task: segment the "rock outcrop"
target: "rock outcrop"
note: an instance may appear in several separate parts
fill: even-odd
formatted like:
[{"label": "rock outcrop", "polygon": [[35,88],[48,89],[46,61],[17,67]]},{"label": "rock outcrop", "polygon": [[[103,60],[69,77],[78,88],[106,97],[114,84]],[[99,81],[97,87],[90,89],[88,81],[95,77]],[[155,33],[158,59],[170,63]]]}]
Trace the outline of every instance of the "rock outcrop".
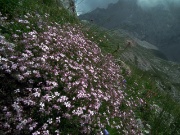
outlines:
[{"label": "rock outcrop", "polygon": [[65,8],[69,10],[70,12],[71,13],[76,14],[75,4],[74,0],[59,0]]}]

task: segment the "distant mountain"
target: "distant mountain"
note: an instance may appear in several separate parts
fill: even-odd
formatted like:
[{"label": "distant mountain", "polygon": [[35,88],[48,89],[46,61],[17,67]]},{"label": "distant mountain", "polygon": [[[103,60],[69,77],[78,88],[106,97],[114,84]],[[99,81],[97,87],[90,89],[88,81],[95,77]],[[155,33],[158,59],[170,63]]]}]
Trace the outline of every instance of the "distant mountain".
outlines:
[{"label": "distant mountain", "polygon": [[100,9],[98,8],[91,12],[82,15],[78,17],[83,20],[88,20],[94,23],[107,28],[109,29],[118,30],[116,29],[121,29],[125,30],[135,37],[148,42],[158,47],[160,51],[164,53],[167,57],[169,60],[173,61],[180,62],[180,24],[180,9],[178,6],[171,4],[165,7],[166,6],[159,5],[155,7],[147,9],[143,9],[139,6],[137,5],[137,1],[135,0],[118,0],[120,1],[114,4],[110,4],[107,9]]}]

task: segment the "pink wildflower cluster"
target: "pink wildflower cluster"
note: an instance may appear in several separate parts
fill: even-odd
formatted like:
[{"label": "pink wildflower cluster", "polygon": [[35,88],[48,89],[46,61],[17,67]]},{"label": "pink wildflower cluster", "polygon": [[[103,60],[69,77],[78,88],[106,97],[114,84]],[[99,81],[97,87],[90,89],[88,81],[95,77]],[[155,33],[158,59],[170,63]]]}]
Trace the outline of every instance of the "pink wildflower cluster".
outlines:
[{"label": "pink wildflower cluster", "polygon": [[[21,85],[13,86],[15,87],[11,101],[1,105],[2,114],[0,120],[0,126],[6,134],[22,134],[43,135],[67,133],[72,134],[89,134],[93,133],[98,134],[102,128],[109,126],[127,134],[138,134],[138,129],[132,111],[126,112],[121,109],[122,103],[124,102],[125,96],[122,86],[123,78],[120,73],[120,67],[114,63],[114,61],[111,55],[103,56],[99,47],[88,39],[86,39],[78,26],[73,26],[69,25],[61,26],[56,23],[49,23],[49,25],[39,25],[42,30],[40,33],[34,29],[28,32],[17,35],[13,35],[13,44],[8,42],[3,36],[0,36],[0,43],[1,65],[0,69],[4,75],[8,75],[15,79]],[[22,19],[17,21],[30,28],[28,17],[26,17],[26,22]],[[74,132],[69,128],[75,128]],[[128,101],[128,106],[131,106]]]}]

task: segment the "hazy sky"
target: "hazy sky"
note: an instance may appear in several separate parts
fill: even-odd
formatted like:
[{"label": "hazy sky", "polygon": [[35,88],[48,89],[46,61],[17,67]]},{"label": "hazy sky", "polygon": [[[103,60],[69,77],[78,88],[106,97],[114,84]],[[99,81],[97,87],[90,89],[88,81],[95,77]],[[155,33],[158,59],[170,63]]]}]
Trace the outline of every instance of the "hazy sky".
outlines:
[{"label": "hazy sky", "polygon": [[80,14],[84,13],[89,12],[97,8],[97,7],[102,8],[107,8],[108,4],[113,3],[115,3],[119,0],[75,0],[76,2],[76,9],[78,14]]},{"label": "hazy sky", "polygon": [[[89,12],[97,8],[97,7],[101,8],[105,8],[109,5],[107,4],[114,3],[115,3],[119,0],[75,0],[76,2],[76,9],[78,14],[80,14],[84,13]],[[158,5],[161,4],[165,6],[167,6],[168,3],[180,4],[180,0],[137,0],[137,2],[139,5],[139,6],[147,8],[150,8]]]},{"label": "hazy sky", "polygon": [[149,8],[150,7],[154,7],[158,5],[162,5],[167,6],[169,3],[180,4],[180,0],[137,0],[139,5],[142,7]]}]

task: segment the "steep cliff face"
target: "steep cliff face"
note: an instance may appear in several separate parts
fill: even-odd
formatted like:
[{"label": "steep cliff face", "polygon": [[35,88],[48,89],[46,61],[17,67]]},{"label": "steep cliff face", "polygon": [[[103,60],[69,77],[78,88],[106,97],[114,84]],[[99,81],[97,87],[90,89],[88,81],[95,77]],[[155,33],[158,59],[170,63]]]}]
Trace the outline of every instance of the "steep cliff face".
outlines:
[{"label": "steep cliff face", "polygon": [[71,13],[76,14],[75,4],[74,0],[59,0],[65,8],[69,10],[70,12]]}]

